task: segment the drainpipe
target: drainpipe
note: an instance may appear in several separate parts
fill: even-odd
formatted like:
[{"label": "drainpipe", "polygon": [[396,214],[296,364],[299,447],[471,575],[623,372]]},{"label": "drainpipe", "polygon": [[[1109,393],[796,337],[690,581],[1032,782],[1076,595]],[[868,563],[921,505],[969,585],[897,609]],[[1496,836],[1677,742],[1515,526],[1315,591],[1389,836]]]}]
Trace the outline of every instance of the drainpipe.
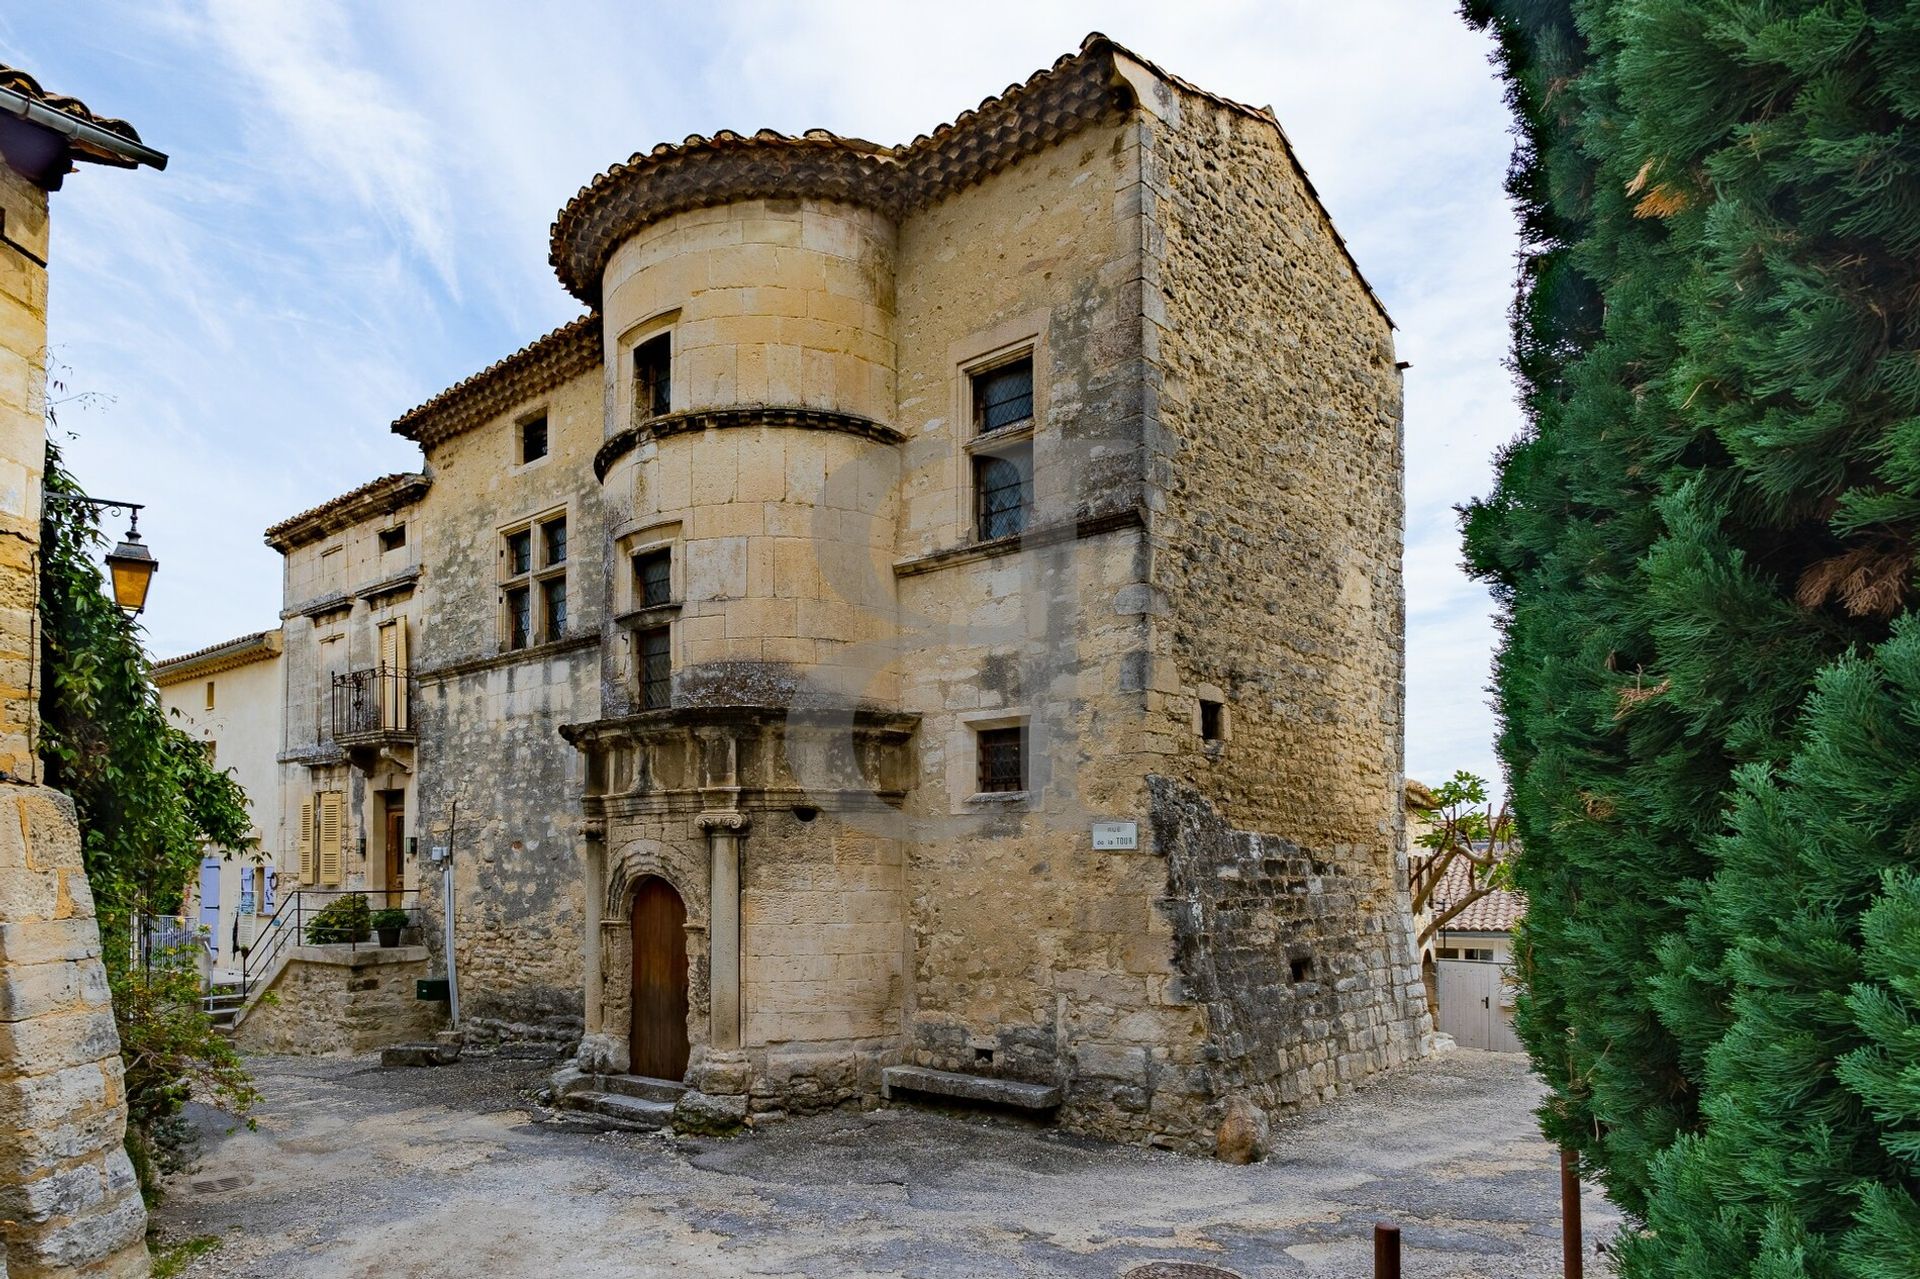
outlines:
[{"label": "drainpipe", "polygon": [[455,1030],[459,1027],[460,1017],[456,975],[454,941],[454,889],[451,851],[449,847],[449,855],[443,862],[443,914],[444,918],[446,967],[451,1025]]}]

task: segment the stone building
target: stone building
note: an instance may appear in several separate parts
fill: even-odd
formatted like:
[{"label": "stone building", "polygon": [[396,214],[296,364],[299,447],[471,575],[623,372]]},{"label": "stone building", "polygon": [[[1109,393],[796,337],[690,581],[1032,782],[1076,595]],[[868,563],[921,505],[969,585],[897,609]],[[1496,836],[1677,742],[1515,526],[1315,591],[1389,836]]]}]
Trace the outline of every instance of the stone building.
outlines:
[{"label": "stone building", "polygon": [[[682,1121],[719,1123],[874,1100],[883,1089],[1008,1099],[1053,1110],[1067,1128],[1189,1150],[1211,1150],[1223,1116],[1309,1104],[1416,1054],[1428,1021],[1407,915],[1402,810],[1401,391],[1390,326],[1269,113],[1202,92],[1098,35],[1045,71],[901,147],[829,135],[719,134],[641,153],[592,180],[557,216],[551,261],[585,314],[398,419],[393,428],[423,449],[421,473],[387,477],[269,532],[287,558],[286,843],[325,840],[338,858],[330,884],[418,883],[433,911],[452,911],[454,977],[466,1030],[573,1052],[563,1088],[671,1100],[618,1075],[683,1080]],[[385,678],[406,691],[373,736],[328,715],[334,691]],[[420,853],[395,863],[377,849],[396,806]],[[428,859],[452,859],[450,903]]]},{"label": "stone building", "polygon": [[144,1209],[124,1146],[126,1103],[119,1047],[73,803],[44,784],[35,745],[38,716],[37,557],[43,500],[50,196],[79,165],[164,168],[167,157],[145,145],[127,122],[97,115],[76,98],[49,92],[26,72],[0,65],[0,535],[0,795],[8,810],[0,821],[0,1274],[19,1279],[83,1275],[133,1279],[148,1274]]},{"label": "stone building", "polygon": [[242,949],[250,946],[275,907],[281,869],[272,853],[280,834],[278,753],[282,744],[283,673],[280,666],[284,636],[276,629],[233,639],[154,664],[151,671],[162,704],[178,726],[202,743],[214,765],[231,773],[248,796],[255,847],[243,849],[207,848],[184,907],[189,923],[204,929],[216,978],[232,978],[238,971]]}]

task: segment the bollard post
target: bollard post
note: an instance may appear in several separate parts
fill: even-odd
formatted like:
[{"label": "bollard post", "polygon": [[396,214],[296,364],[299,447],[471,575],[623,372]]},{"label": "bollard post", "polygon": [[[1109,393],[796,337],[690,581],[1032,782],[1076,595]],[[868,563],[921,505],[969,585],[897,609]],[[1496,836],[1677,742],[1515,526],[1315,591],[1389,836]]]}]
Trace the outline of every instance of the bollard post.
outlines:
[{"label": "bollard post", "polygon": [[1401,1244],[1399,1227],[1385,1223],[1376,1223],[1374,1227],[1374,1279],[1401,1279]]},{"label": "bollard post", "polygon": [[1581,1210],[1581,1190],[1577,1154],[1570,1148],[1562,1148],[1560,1156],[1561,1166],[1561,1190],[1563,1213],[1563,1272],[1565,1279],[1582,1279],[1583,1270]]}]

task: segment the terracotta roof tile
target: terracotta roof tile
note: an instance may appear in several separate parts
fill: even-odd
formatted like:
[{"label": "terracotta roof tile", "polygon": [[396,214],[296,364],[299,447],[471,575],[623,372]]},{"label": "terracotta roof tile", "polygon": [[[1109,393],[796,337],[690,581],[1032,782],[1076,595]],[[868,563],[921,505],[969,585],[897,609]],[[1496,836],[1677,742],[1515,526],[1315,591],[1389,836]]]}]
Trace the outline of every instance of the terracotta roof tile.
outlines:
[{"label": "terracotta roof tile", "polygon": [[[1466,908],[1442,926],[1442,931],[1510,932],[1525,913],[1525,899],[1519,893],[1506,890],[1495,890]],[[1471,862],[1456,856],[1432,896],[1430,909],[1436,917],[1471,891]]]},{"label": "terracotta roof tile", "polygon": [[419,498],[429,486],[430,480],[423,473],[408,472],[390,474],[371,481],[317,506],[270,526],[263,535],[267,544],[283,551],[319,539],[338,529],[373,514],[389,511]]},{"label": "terracotta roof tile", "polygon": [[211,673],[279,656],[283,646],[283,633],[278,628],[235,638],[153,663],[151,671],[155,684],[163,687],[197,675]]},{"label": "terracotta roof tile", "polygon": [[393,432],[427,447],[504,412],[518,402],[552,388],[598,365],[601,359],[600,316],[591,311],[527,344],[523,348],[465,379],[402,415],[391,424]]},{"label": "terracotta roof tile", "polygon": [[23,70],[0,63],[0,87],[14,92],[136,143],[141,141],[139,134],[130,123],[122,119],[98,115],[78,98],[51,92],[42,87],[34,76]]}]

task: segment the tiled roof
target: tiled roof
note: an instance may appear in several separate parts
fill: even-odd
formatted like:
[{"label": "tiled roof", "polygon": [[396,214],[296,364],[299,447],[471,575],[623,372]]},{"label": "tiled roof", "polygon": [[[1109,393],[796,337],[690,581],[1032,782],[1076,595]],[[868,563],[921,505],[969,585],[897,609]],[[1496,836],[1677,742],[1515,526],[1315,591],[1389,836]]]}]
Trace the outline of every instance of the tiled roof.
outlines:
[{"label": "tiled roof", "polygon": [[163,687],[197,676],[225,670],[278,656],[283,648],[283,633],[277,628],[225,641],[185,654],[154,663],[151,672],[155,684]]},{"label": "tiled roof", "polygon": [[[745,199],[811,194],[901,213],[958,190],[1075,133],[1129,101],[1115,70],[1115,58],[1126,58],[1176,88],[1273,127],[1294,170],[1317,205],[1319,197],[1273,112],[1203,90],[1096,32],[1085,38],[1080,49],[903,146],[891,147],[814,128],[796,136],[765,129],[749,136],[729,130],[657,146],[601,173],[561,209],[551,229],[550,260],[565,287],[592,308],[598,305],[601,273],[617,245],[645,223],[674,212]],[[595,366],[602,357],[598,311],[589,312],[405,413],[392,424],[393,432],[428,446],[472,427]],[[1380,304],[1329,218],[1325,224],[1371,301]]]},{"label": "tiled roof", "polygon": [[[1317,205],[1317,194],[1273,113],[1202,90],[1096,32],[1086,37],[1079,50],[907,144],[894,148],[813,128],[798,136],[764,129],[748,137],[726,129],[710,137],[692,134],[679,144],[661,144],[601,173],[562,208],[551,229],[550,259],[564,287],[592,307],[598,305],[601,274],[615,247],[645,223],[671,213],[738,200],[808,195],[876,207],[896,215],[945,196],[1060,141],[1132,101],[1114,62],[1124,57],[1172,86],[1273,126],[1288,158]],[[1329,219],[1328,227],[1364,288],[1366,281]]]},{"label": "tiled roof", "polygon": [[[163,168],[167,157],[143,145],[136,129],[125,120],[97,114],[80,99],[46,90],[32,74],[0,63],[0,91],[13,98],[68,118],[91,128],[70,134],[69,141],[77,157],[106,163],[130,166],[138,161]],[[13,114],[24,114],[23,109],[15,109]],[[126,145],[115,145],[113,138]]]},{"label": "tiled roof", "polygon": [[[1519,893],[1497,889],[1467,907],[1443,925],[1440,931],[1510,932],[1525,913],[1525,900]],[[1465,857],[1455,857],[1432,896],[1429,909],[1435,917],[1443,915],[1450,906],[1467,895],[1472,889],[1472,865]]]},{"label": "tiled roof", "polygon": [[266,543],[281,551],[321,539],[333,532],[373,515],[386,513],[417,500],[429,488],[429,478],[422,473],[394,473],[369,482],[331,500],[273,525],[264,534]]},{"label": "tiled roof", "polygon": [[601,359],[600,316],[593,311],[567,323],[402,415],[390,427],[395,433],[428,447],[511,408],[514,404],[560,384],[598,365]]}]

